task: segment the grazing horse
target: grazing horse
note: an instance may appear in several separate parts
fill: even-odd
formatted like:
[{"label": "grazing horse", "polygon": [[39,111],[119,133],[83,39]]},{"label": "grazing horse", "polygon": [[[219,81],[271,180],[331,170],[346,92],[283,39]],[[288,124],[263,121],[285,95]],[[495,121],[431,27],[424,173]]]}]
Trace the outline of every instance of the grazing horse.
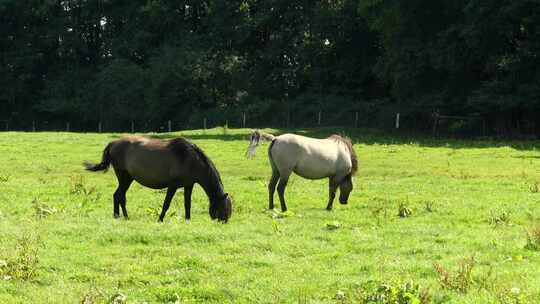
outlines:
[{"label": "grazing horse", "polygon": [[209,198],[210,203],[209,210],[210,217],[226,223],[232,214],[232,203],[230,197],[225,193],[219,173],[212,162],[198,146],[183,138],[176,138],[168,141],[138,137],[129,137],[110,142],[104,150],[102,160],[100,164],[84,163],[84,167],[90,171],[106,171],[112,163],[118,182],[118,187],[113,195],[114,201],[114,217],[119,217],[119,206],[121,206],[124,217],[128,218],[126,207],[126,192],[134,180],[144,186],[155,189],[167,188],[167,192],[159,219],[162,223],[171,201],[178,188],[184,187],[184,196],[185,216],[186,220],[190,220],[191,196],[194,184],[197,183],[202,187]]},{"label": "grazing horse", "polygon": [[269,195],[269,209],[274,209],[274,195],[276,183],[282,211],[286,211],[287,207],[285,202],[284,193],[289,177],[293,172],[302,177],[309,179],[316,179],[329,178],[329,197],[326,209],[331,210],[338,186],[340,190],[339,200],[341,204],[347,204],[349,195],[353,188],[352,177],[357,171],[357,157],[349,138],[337,135],[333,135],[325,139],[318,139],[292,134],[284,134],[276,137],[270,134],[256,130],[252,133],[247,154],[249,158],[253,157],[255,151],[261,140],[267,140],[272,141],[267,151],[272,170],[272,175],[268,185]]}]

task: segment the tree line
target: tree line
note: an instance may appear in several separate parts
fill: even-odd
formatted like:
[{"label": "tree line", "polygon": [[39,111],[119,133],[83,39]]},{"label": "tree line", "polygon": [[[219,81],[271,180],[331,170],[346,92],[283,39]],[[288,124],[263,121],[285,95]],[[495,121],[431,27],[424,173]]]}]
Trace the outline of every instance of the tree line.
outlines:
[{"label": "tree line", "polygon": [[481,127],[491,134],[512,136],[523,134],[540,135],[540,0],[183,0],[0,0],[0,120],[8,121],[13,128],[26,128],[29,121],[38,120],[64,124],[67,120],[82,130],[92,128],[101,120],[110,129],[127,129],[133,120],[152,130],[170,119],[181,127],[200,126],[203,116],[214,122],[239,121],[245,112],[252,125],[301,126],[315,121],[315,114],[321,111],[327,124],[338,124],[358,113],[361,126],[380,128],[392,126],[395,113],[402,113],[404,127],[422,131],[432,131],[435,120],[439,129],[465,133]]}]

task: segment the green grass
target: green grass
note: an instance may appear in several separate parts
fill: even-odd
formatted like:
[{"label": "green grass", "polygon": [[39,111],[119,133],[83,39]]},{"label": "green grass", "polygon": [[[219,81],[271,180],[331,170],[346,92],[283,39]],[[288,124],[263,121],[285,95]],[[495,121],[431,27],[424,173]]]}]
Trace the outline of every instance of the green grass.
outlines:
[{"label": "green grass", "polygon": [[[184,222],[182,191],[177,193],[164,224],[157,224],[157,218],[165,193],[134,184],[126,194],[130,221],[112,218],[112,195],[117,184],[112,171],[105,174],[85,172],[80,164],[84,161],[99,161],[105,144],[122,134],[24,133],[0,133],[0,261],[0,275],[0,303],[107,303],[124,299],[129,303],[272,303],[359,303],[375,290],[365,286],[387,283],[396,286],[412,281],[428,292],[433,303],[540,303],[540,252],[527,245],[540,221],[540,154],[536,149],[538,142],[449,141],[386,136],[365,130],[312,129],[301,131],[309,136],[323,137],[335,132],[347,134],[353,139],[359,159],[359,170],[348,205],[343,206],[336,201],[332,212],[326,211],[327,180],[312,181],[293,176],[287,189],[289,216],[280,216],[267,212],[267,183],[270,173],[266,152],[268,144],[262,145],[252,161],[245,158],[249,130],[217,129],[152,135],[163,137],[182,135],[190,138],[206,152],[220,171],[226,190],[234,197],[234,213],[228,225],[212,222],[208,215],[208,202],[200,186],[193,191],[192,222]],[[408,208],[407,217],[399,216],[400,209]]]}]

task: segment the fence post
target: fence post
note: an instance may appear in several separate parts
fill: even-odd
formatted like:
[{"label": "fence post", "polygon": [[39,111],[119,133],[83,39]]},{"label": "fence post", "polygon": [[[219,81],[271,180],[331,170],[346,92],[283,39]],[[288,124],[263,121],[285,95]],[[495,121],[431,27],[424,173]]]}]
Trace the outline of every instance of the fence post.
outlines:
[{"label": "fence post", "polygon": [[358,112],[355,112],[355,128],[359,127],[358,126],[358,118],[359,120]]},{"label": "fence post", "polygon": [[98,133],[101,133],[102,131],[102,123],[100,120],[98,123]]},{"label": "fence post", "polygon": [[439,118],[439,116],[436,112],[433,116],[434,116],[434,122],[432,132],[433,136],[435,136],[437,131],[438,122]]},{"label": "fence post", "polygon": [[206,130],[207,121],[206,116],[203,120],[203,129]]},{"label": "fence post", "polygon": [[35,121],[32,121],[32,132],[35,132],[36,130]]},{"label": "fence post", "polygon": [[398,113],[396,114],[395,127],[397,129],[399,129],[400,121],[400,113]]},{"label": "fence post", "polygon": [[320,127],[321,121],[321,112],[319,109],[318,116],[318,124]]},{"label": "fence post", "polygon": [[168,126],[168,132],[170,133],[172,129],[171,126],[171,120],[168,120],[167,124]]},{"label": "fence post", "polygon": [[131,124],[131,133],[134,133],[134,122],[132,119]]},{"label": "fence post", "polygon": [[247,113],[243,112],[243,119],[242,128],[245,128],[246,126],[246,114]]},{"label": "fence post", "polygon": [[66,122],[66,132],[70,132],[70,122]]}]

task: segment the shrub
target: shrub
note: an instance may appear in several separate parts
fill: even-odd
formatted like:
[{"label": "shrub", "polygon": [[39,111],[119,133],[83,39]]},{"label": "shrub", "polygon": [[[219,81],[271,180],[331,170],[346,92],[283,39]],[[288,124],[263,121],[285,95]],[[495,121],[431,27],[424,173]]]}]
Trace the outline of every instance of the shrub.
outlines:
[{"label": "shrub", "polygon": [[475,261],[474,257],[469,257],[471,258],[466,258],[461,261],[458,269],[454,272],[445,268],[441,265],[436,263],[434,267],[439,276],[438,280],[441,286],[445,289],[466,293],[473,284],[474,280],[472,273],[475,266]]},{"label": "shrub", "polygon": [[511,214],[510,212],[503,209],[504,210],[502,210],[498,212],[491,212],[491,215],[489,220],[490,224],[497,226],[510,226],[511,224],[510,222]]},{"label": "shrub", "polygon": [[13,257],[6,258],[6,260],[0,260],[0,278],[6,280],[16,279],[26,281],[34,279],[38,276],[38,267],[39,263],[38,252],[38,248],[36,244],[38,240],[34,237],[28,234],[24,234],[21,238],[18,239],[16,244],[15,253]]},{"label": "shrub", "polygon": [[527,232],[527,244],[525,245],[525,249],[531,250],[540,251],[540,225],[537,225],[531,232]]},{"label": "shrub", "polygon": [[401,202],[398,207],[398,216],[404,218],[412,216],[412,209],[405,205],[405,203]]},{"label": "shrub", "polygon": [[360,303],[366,304],[370,303],[385,304],[422,304],[431,303],[431,295],[427,289],[422,289],[419,284],[416,284],[411,281],[406,283],[396,284],[369,282],[362,287],[360,294]]}]

